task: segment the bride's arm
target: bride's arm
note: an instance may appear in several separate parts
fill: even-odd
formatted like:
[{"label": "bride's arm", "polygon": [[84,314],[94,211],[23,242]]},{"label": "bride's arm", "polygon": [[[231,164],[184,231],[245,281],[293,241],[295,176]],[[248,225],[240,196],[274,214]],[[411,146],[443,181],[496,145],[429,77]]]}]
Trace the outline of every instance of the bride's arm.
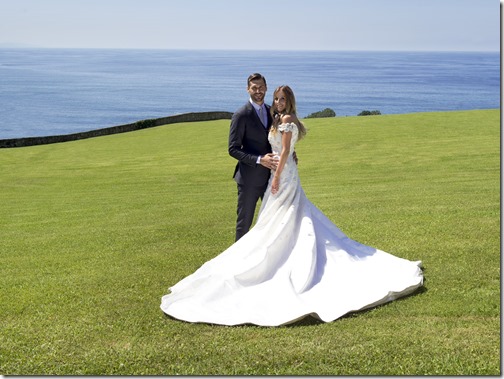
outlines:
[{"label": "bride's arm", "polygon": [[280,180],[280,177],[286,163],[290,150],[292,132],[283,131],[282,134],[282,150],[280,154],[280,158],[276,169],[274,173],[271,189],[272,194],[276,194],[278,192]]}]

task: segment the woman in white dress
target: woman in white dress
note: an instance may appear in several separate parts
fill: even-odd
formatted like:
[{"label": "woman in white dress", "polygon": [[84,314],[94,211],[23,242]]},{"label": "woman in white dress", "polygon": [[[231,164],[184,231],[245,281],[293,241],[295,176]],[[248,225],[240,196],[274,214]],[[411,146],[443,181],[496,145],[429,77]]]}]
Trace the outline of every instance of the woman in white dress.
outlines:
[{"label": "woman in white dress", "polygon": [[276,170],[272,172],[255,226],[239,240],[219,255],[202,265],[199,269],[170,288],[171,293],[162,297],[161,308],[166,314],[180,320],[226,325],[252,324],[264,326],[277,326],[291,323],[310,315],[325,322],[333,321],[348,313],[380,305],[411,293],[423,285],[423,276],[420,261],[410,261],[359,243],[349,238],[308,200],[301,186],[296,163],[293,157],[295,144],[307,131],[296,115],[295,97],[289,86],[280,86],[275,90],[271,111],[275,119],[268,136],[273,152],[279,153],[279,162]]}]

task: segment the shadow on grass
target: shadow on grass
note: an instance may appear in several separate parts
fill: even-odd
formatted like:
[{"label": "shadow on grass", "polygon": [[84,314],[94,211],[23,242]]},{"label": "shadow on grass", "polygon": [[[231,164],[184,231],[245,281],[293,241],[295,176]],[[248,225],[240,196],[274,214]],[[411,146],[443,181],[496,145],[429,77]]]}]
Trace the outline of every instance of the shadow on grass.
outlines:
[{"label": "shadow on grass", "polygon": [[[280,326],[283,327],[288,327],[286,328],[295,327],[310,326],[322,324],[327,323],[311,315],[308,315],[303,318],[299,320],[292,323],[285,325]],[[371,310],[386,306],[392,302],[388,302],[376,306],[353,312],[348,313],[330,322],[335,322],[342,319],[355,318]],[[393,302],[397,302],[402,301],[410,297],[420,295],[428,291],[424,285],[410,294],[397,299],[393,300]]]}]

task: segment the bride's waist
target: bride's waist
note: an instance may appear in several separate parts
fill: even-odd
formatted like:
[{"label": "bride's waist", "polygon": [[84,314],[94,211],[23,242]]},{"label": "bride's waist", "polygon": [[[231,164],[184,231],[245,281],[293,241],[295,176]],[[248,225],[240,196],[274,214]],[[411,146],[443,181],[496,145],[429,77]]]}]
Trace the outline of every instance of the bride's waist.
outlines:
[{"label": "bride's waist", "polygon": [[[273,151],[274,157],[275,159],[279,161],[280,159],[280,154],[275,151]],[[287,161],[292,161],[293,159],[293,153],[295,152],[290,152],[288,156]]]}]

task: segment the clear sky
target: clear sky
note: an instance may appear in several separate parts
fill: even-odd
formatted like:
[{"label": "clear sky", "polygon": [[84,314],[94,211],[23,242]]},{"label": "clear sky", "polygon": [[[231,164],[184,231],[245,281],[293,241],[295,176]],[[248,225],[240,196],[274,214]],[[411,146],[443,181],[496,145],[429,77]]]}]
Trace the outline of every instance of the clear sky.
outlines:
[{"label": "clear sky", "polygon": [[497,0],[229,0],[0,0],[0,47],[128,48],[193,49],[309,50],[389,50],[500,51],[500,24],[501,2]]}]

